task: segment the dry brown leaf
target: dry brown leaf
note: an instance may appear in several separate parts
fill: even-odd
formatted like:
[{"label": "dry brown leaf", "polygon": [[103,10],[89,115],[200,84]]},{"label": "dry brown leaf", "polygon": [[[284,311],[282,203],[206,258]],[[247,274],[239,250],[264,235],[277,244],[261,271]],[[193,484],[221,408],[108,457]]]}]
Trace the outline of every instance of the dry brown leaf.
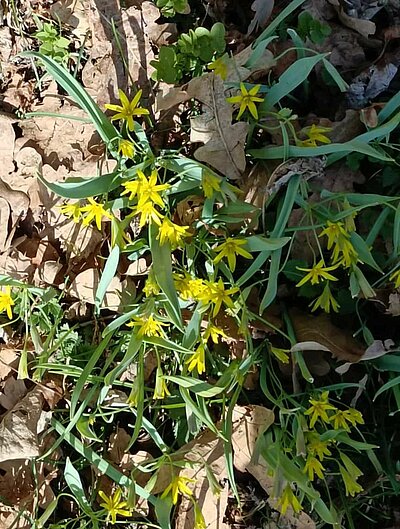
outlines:
[{"label": "dry brown leaf", "polygon": [[[60,241],[62,247],[75,261],[79,260],[83,260],[96,252],[101,242],[102,238],[101,234],[94,226],[85,226],[75,223],[72,219],[68,219],[63,216],[63,220],[60,219],[60,223],[52,222],[53,227],[54,225],[54,237]],[[45,233],[49,233],[53,230],[49,230]]]},{"label": "dry brown leaf", "polygon": [[90,5],[89,0],[60,0],[50,6],[50,14],[56,22],[60,22],[72,28],[72,34],[78,38],[82,45],[89,30],[88,12]]},{"label": "dry brown leaf", "polygon": [[[395,348],[395,344],[392,339],[388,339],[384,341],[380,340],[374,340],[372,344],[367,347],[363,354],[359,359],[359,361],[367,361],[378,358],[385,355],[389,353],[393,353],[399,350]],[[334,370],[341,374],[346,373],[353,364],[353,363],[346,362]]]},{"label": "dry brown leaf", "polygon": [[248,28],[247,32],[247,36],[251,34],[255,30],[259,29],[264,29],[272,13],[274,6],[274,0],[254,0],[251,6],[251,8],[255,13],[253,18]]},{"label": "dry brown leaf", "polygon": [[375,33],[376,29],[376,24],[368,20],[359,18],[355,18],[348,15],[344,10],[339,0],[328,0],[331,5],[333,6],[337,13],[339,18],[347,27],[356,31],[367,39],[370,35]]},{"label": "dry brown leaf", "polygon": [[394,317],[400,316],[400,294],[397,292],[389,294],[389,305],[387,310],[386,313],[389,314]]},{"label": "dry brown leaf", "polygon": [[15,135],[14,130],[12,125],[14,120],[3,115],[0,115],[0,160],[1,158],[0,176],[2,179],[10,172],[14,171],[13,155],[14,149]]},{"label": "dry brown leaf", "polygon": [[194,79],[189,83],[187,91],[191,98],[197,99],[203,103],[203,113],[199,116],[191,118],[191,142],[204,142],[204,145],[195,151],[194,155],[199,161],[206,162],[231,179],[239,179],[246,166],[244,147],[249,124],[244,122],[232,123],[233,106],[227,103],[224,88],[224,83],[220,77],[210,73]]},{"label": "dry brown leaf", "polygon": [[0,254],[0,274],[7,275],[12,278],[23,281],[32,278],[35,270],[35,268],[32,264],[30,258],[23,255],[22,253],[15,249],[11,249],[6,253]]},{"label": "dry brown leaf", "polygon": [[18,360],[19,356],[17,351],[15,348],[11,348],[3,345],[4,346],[0,346],[0,381],[4,380],[7,376],[17,368],[18,364]]},{"label": "dry brown leaf", "polygon": [[[77,275],[72,282],[68,291],[70,295],[75,297],[90,304],[95,304],[95,297],[98,287],[100,279],[98,270],[94,268],[90,268]],[[111,281],[107,289],[107,291],[102,304],[102,308],[107,308],[111,310],[117,311],[121,304],[122,287],[121,282],[118,277],[114,277]]]},{"label": "dry brown leaf", "polygon": [[333,356],[340,360],[345,360],[351,362],[357,362],[364,353],[364,349],[352,336],[349,332],[332,324],[328,315],[322,314],[314,316],[294,310],[291,313],[291,318],[296,337],[299,342],[305,342],[310,341],[317,342],[329,349]]},{"label": "dry brown leaf", "polygon": [[0,396],[0,404],[5,410],[9,410],[13,408],[27,393],[27,389],[23,380],[14,378],[15,377],[9,377],[2,385]]},{"label": "dry brown leaf", "polygon": [[9,411],[4,416],[0,424],[0,462],[18,459],[24,459],[36,457],[40,455],[38,436],[38,430],[39,422],[42,412],[42,407],[44,399],[42,393],[38,387],[35,387]]},{"label": "dry brown leaf", "polygon": [[[98,2],[91,0],[91,7],[89,13],[89,20],[92,37],[92,48],[90,56],[82,72],[82,79],[85,86],[101,107],[106,103],[113,102],[118,99],[118,89],[125,90],[134,83],[138,83],[148,94],[152,91],[148,79],[153,69],[150,65],[150,61],[154,59],[152,44],[159,45],[166,43],[176,31],[174,23],[156,24],[155,20],[160,17],[159,11],[152,2],[142,2],[140,10],[133,6],[121,12],[115,0],[106,0],[102,2],[100,8]],[[128,76],[121,58],[121,53],[112,31],[111,19],[113,19],[124,58],[128,67]]]}]

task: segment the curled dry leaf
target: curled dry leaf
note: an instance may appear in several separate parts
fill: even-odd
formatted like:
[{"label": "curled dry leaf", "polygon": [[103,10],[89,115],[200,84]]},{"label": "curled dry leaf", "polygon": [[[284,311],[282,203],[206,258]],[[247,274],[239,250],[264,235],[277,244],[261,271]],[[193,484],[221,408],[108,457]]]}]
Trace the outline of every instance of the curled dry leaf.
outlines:
[{"label": "curled dry leaf", "polygon": [[331,5],[333,6],[337,13],[339,18],[343,23],[347,27],[354,30],[366,38],[375,33],[376,29],[376,25],[372,22],[363,18],[357,18],[349,16],[344,10],[342,5],[339,0],[328,0]]},{"label": "curled dry leaf", "polygon": [[272,13],[274,6],[274,0],[256,0],[252,3],[251,8],[255,13],[253,18],[248,28],[247,33],[247,37],[254,31],[258,29],[264,29]]},{"label": "curled dry leaf", "polygon": [[[399,350],[395,348],[395,344],[392,339],[388,339],[384,341],[380,340],[376,340],[368,347],[358,361],[366,361],[378,358],[387,354],[388,353],[393,353]],[[353,363],[346,362],[334,370],[340,374],[343,374],[347,372]]]},{"label": "curled dry leaf", "polygon": [[357,362],[364,353],[364,349],[352,336],[349,332],[344,329],[335,326],[330,320],[328,315],[324,314],[312,316],[293,309],[290,315],[297,340],[304,342],[310,341],[319,343],[329,350],[336,359],[352,362]]}]

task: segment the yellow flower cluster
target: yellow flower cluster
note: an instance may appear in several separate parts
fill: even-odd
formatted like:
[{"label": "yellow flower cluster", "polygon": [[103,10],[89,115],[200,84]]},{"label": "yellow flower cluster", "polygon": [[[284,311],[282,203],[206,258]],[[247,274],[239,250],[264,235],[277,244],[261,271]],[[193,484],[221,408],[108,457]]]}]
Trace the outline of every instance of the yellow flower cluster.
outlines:
[{"label": "yellow flower cluster", "polygon": [[[304,412],[310,417],[309,427],[313,429],[317,421],[321,421],[327,425],[332,426],[334,430],[343,430],[350,433],[350,426],[354,427],[358,424],[364,424],[362,414],[354,408],[350,408],[346,410],[340,410],[329,402],[329,392],[324,390],[318,398],[309,398],[310,408]],[[323,480],[323,472],[325,469],[321,463],[326,457],[332,455],[329,446],[335,441],[331,440],[323,440],[318,432],[314,430],[306,434],[307,444],[306,443],[307,455],[303,471],[308,474],[309,479],[313,481],[316,476]],[[362,487],[356,482],[357,478],[363,474],[354,463],[344,454],[340,452],[343,465],[339,465],[339,469],[346,488],[346,495],[352,495],[361,491]]]}]

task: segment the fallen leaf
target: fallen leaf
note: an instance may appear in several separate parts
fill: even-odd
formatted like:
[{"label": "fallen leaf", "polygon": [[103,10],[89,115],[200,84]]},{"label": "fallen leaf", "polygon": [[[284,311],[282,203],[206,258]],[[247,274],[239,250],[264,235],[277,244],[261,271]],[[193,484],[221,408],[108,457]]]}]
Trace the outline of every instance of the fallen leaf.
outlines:
[{"label": "fallen leaf", "polygon": [[19,356],[17,350],[1,344],[0,349],[0,381],[6,379],[8,375],[16,369],[18,365],[18,360]]},{"label": "fallen leaf", "polygon": [[386,313],[389,314],[394,317],[400,316],[400,293],[396,292],[389,295],[389,305],[387,309]]},{"label": "fallen leaf", "polygon": [[339,18],[343,23],[347,27],[356,31],[367,39],[370,35],[375,33],[376,29],[376,24],[368,20],[361,18],[357,18],[349,16],[344,10],[339,0],[328,0],[330,4],[334,7],[337,13]]},{"label": "fallen leaf", "polygon": [[351,362],[357,362],[364,353],[364,349],[352,336],[349,332],[342,328],[336,327],[331,321],[328,315],[324,314],[313,316],[301,312],[296,310],[292,310],[290,315],[296,337],[299,342],[305,342],[310,341],[317,342],[327,348],[332,354],[332,356],[340,360],[345,360]]},{"label": "fallen leaf", "polygon": [[27,459],[39,456],[38,425],[42,413],[43,397],[42,393],[36,386],[11,409],[5,414],[0,424],[0,462],[18,459]]},{"label": "fallen leaf", "polygon": [[[158,24],[154,21],[160,18],[159,10],[153,3],[145,1],[141,3],[141,10],[133,6],[121,11],[115,0],[105,0],[100,4],[96,1],[90,0],[89,21],[92,37],[92,49],[88,60],[82,72],[82,80],[87,90],[96,100],[97,104],[101,107],[106,103],[113,102],[118,99],[118,89],[126,90],[133,83],[137,83],[147,94],[151,93],[151,88],[148,80],[153,70],[149,62],[155,58],[152,45],[160,45],[167,42],[176,32],[175,24],[170,23]],[[119,43],[117,42],[110,22],[112,18]],[[124,56],[124,63],[121,59],[121,49]],[[123,64],[127,64],[127,72]]]},{"label": "fallen leaf", "polygon": [[61,23],[70,27],[72,34],[78,38],[81,44],[83,44],[89,31],[88,11],[90,6],[89,0],[59,0],[50,6],[50,13],[52,17],[56,22]]},{"label": "fallen leaf", "polygon": [[2,385],[2,389],[0,395],[0,404],[5,410],[9,410],[13,408],[27,393],[27,389],[23,380],[14,378],[15,377],[9,377]]},{"label": "fallen leaf", "polygon": [[274,6],[274,0],[256,0],[252,3],[251,8],[255,13],[253,19],[252,19],[247,31],[247,37],[254,31],[260,29],[264,29],[272,13]]},{"label": "fallen leaf", "polygon": [[[392,339],[388,339],[384,341],[380,340],[374,340],[372,344],[365,350],[363,354],[359,359],[359,361],[367,361],[378,358],[387,354],[390,353],[398,352],[398,349],[395,348],[395,344]],[[345,374],[354,363],[346,362],[334,370],[340,374]]]},{"label": "fallen leaf", "polygon": [[227,103],[224,88],[224,84],[221,78],[211,73],[194,79],[189,83],[187,91],[190,97],[197,99],[203,103],[203,113],[199,116],[191,118],[191,134],[190,139],[193,143],[202,141],[205,145],[197,149],[194,154],[195,158],[210,165],[232,180],[240,177],[245,168],[246,164],[244,147],[249,126],[248,123],[242,122],[232,123],[233,106]]},{"label": "fallen leaf", "polygon": [[[95,297],[98,287],[100,279],[98,270],[94,268],[90,268],[77,275],[72,282],[68,291],[70,295],[75,297],[90,304],[95,304]],[[118,310],[121,304],[122,287],[121,282],[118,277],[113,277],[108,287],[101,307],[116,311]]]},{"label": "fallen leaf", "polygon": [[260,456],[256,462],[254,459],[254,451],[257,440],[274,422],[275,418],[273,411],[261,406],[252,405],[247,407],[239,406],[235,406],[232,419],[235,426],[232,435],[232,445],[234,452],[234,466],[241,472],[247,471],[256,478],[268,495],[271,495],[273,486],[273,479],[267,475],[267,466],[265,462]]}]

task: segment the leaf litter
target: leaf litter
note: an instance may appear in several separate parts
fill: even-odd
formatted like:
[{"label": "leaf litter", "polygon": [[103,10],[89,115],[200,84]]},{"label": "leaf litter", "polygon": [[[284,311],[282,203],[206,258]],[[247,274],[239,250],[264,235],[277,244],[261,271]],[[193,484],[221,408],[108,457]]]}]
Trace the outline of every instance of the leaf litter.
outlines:
[{"label": "leaf litter", "polygon": [[[63,285],[66,258],[72,279],[68,292],[71,297],[93,306],[100,275],[97,260],[103,235],[90,226],[83,227],[62,216],[57,209],[64,202],[48,192],[37,179],[38,172],[48,181],[59,182],[67,177],[95,175],[104,153],[93,148],[96,138],[92,125],[50,116],[19,120],[0,114],[0,151],[2,162],[0,177],[0,272],[39,285]],[[117,88],[126,89],[130,83],[140,83],[150,101],[155,96],[149,81],[154,50],[176,38],[176,25],[169,22],[158,23],[159,11],[152,2],[140,2],[120,12],[113,2],[103,2],[101,11],[90,0],[62,0],[51,4],[49,14],[68,28],[77,40],[76,45],[88,45],[89,55],[82,72],[83,84],[102,106],[117,99]],[[20,508],[32,512],[34,502],[44,509],[55,498],[50,484],[57,476],[57,468],[43,469],[44,463],[35,463],[39,485],[34,484],[31,460],[45,452],[40,435],[47,427],[54,403],[50,406],[45,393],[38,385],[31,388],[14,376],[18,357],[14,350],[2,347],[0,351],[1,387],[0,404],[5,410],[0,424],[1,496],[11,501],[12,505],[0,505],[0,523],[22,527],[28,526],[18,514]],[[166,110],[194,99],[201,103],[201,113],[191,119],[191,142],[195,145],[194,156],[233,180],[243,178],[246,170],[245,144],[249,126],[244,122],[234,122],[232,106],[227,103],[224,85],[218,76],[208,73],[175,90],[169,90],[157,107]],[[206,430],[191,442],[182,446],[179,452],[192,465],[181,474],[196,479],[193,489],[201,504],[207,527],[229,527],[225,519],[229,495],[223,441],[210,431]],[[349,332],[334,325],[329,317],[295,313],[292,318],[297,340],[297,350],[305,352],[319,348],[350,364],[390,354],[393,344],[388,340],[377,340],[366,351]],[[383,6],[376,7],[374,12],[359,10],[348,15],[339,1],[307,2],[322,19],[331,21],[336,14],[341,24],[331,23],[335,29],[319,49],[331,52],[330,61],[341,69],[353,69],[365,60],[365,50],[358,36],[367,38],[376,34],[376,24],[371,20]],[[65,114],[81,118],[85,114],[60,93],[55,83],[47,84],[37,100],[30,82],[24,79],[10,60],[12,53],[24,48],[19,37],[13,44],[10,28],[3,26],[0,30],[2,76],[6,79],[5,102],[8,108]],[[260,406],[235,407],[232,439],[235,469],[251,474],[266,492],[272,509],[272,484],[262,460],[253,461],[254,449],[258,437],[274,422],[274,412]],[[398,69],[390,63],[382,67],[376,65],[349,80],[356,101],[350,105],[353,109],[362,107],[388,88]],[[120,429],[110,437],[109,459],[125,473],[152,459],[151,454],[143,450],[131,455],[127,450],[130,438],[126,431]],[[325,171],[321,187],[337,192],[351,191],[362,182],[341,167],[337,180],[332,170]],[[248,35],[265,27],[274,8],[274,2],[255,2],[250,5],[254,15],[248,27]],[[107,290],[104,306],[118,313],[125,284],[121,277],[115,277]],[[194,527],[193,503],[183,497],[177,509],[176,528],[187,529]],[[229,72],[228,80],[241,81],[256,73],[256,68],[246,68],[246,54],[236,53],[236,63]],[[348,110],[333,124],[339,133],[348,133],[351,139],[357,134],[349,132],[350,124],[358,128],[360,124],[359,116]],[[279,519],[279,526],[314,527],[314,523],[304,512],[296,519],[289,513]],[[30,225],[37,235],[27,245],[17,230],[31,214]],[[208,479],[207,464],[211,467],[221,486],[220,497],[213,496]],[[147,263],[136,261],[124,275],[135,277],[148,273]],[[398,293],[391,293],[387,311],[393,318],[399,315]],[[152,492],[162,492],[172,477],[161,472]],[[264,75],[273,65],[273,53],[266,49],[264,68],[259,75]],[[272,329],[264,324],[254,323],[254,328],[269,333]],[[322,377],[326,372],[321,360],[316,360]],[[138,481],[145,487],[148,477],[138,474]],[[149,380],[156,367],[153,363],[144,380]],[[120,57],[120,47],[125,53],[126,68]],[[26,488],[11,496],[23,481]],[[282,320],[271,318],[277,328]],[[39,491],[39,499],[34,497],[35,486]],[[114,18],[114,29],[106,22]],[[189,214],[185,204],[181,216]],[[222,1],[220,9],[227,9]]]}]

